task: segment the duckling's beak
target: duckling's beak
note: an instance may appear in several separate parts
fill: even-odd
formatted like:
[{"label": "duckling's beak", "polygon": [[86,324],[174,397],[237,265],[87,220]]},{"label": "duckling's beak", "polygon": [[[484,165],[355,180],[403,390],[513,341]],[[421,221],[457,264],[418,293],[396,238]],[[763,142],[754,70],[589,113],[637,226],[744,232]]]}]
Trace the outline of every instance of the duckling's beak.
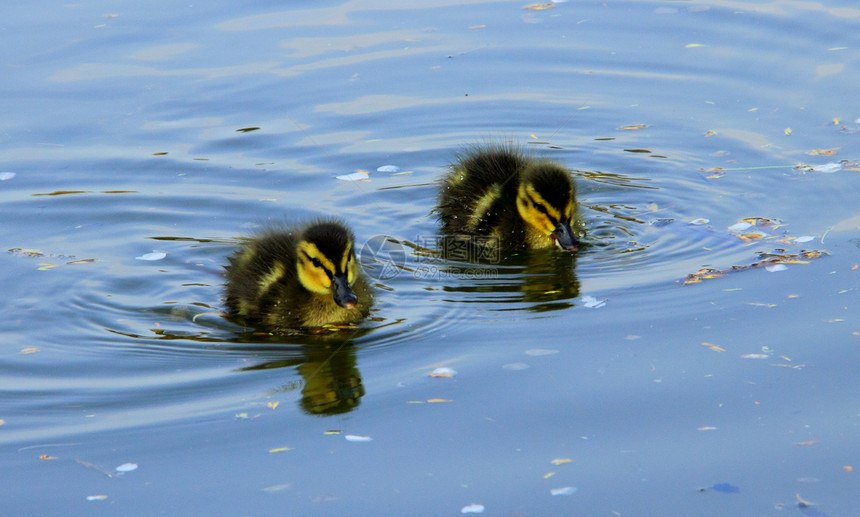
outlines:
[{"label": "duckling's beak", "polygon": [[335,303],[344,308],[349,309],[354,308],[358,301],[358,299],[355,293],[349,285],[346,275],[335,275],[332,280],[331,287]]},{"label": "duckling's beak", "polygon": [[574,236],[569,224],[565,222],[560,222],[556,228],[551,234],[551,236],[559,247],[565,250],[577,250],[579,245],[579,240]]}]

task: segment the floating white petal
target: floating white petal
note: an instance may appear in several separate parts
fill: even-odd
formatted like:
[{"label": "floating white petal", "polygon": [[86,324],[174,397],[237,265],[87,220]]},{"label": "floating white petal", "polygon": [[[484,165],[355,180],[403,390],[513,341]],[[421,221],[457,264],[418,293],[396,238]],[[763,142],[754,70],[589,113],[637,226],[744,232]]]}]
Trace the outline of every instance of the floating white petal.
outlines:
[{"label": "floating white petal", "polygon": [[465,506],[461,509],[461,513],[465,514],[468,513],[483,513],[485,509],[483,505],[477,504],[470,504],[472,505]]},{"label": "floating white petal", "polygon": [[514,371],[522,370],[526,369],[530,367],[529,365],[525,363],[516,362],[514,363],[509,363],[502,366],[503,369]]},{"label": "floating white petal", "polygon": [[766,266],[765,269],[770,272],[774,272],[783,271],[789,268],[782,264],[773,264],[775,265]]},{"label": "floating white petal", "polygon": [[395,165],[385,165],[377,168],[377,172],[390,173],[396,173],[400,171],[400,167],[399,167]]},{"label": "floating white petal", "polygon": [[15,177],[17,173],[11,172],[0,172],[0,181],[4,181],[9,180]]},{"label": "floating white petal", "polygon": [[740,222],[735,224],[728,227],[729,230],[734,231],[742,231],[748,229],[752,226],[752,224],[748,222]]},{"label": "floating white petal", "polygon": [[154,251],[153,252],[142,255],[134,258],[137,260],[152,261],[156,261],[164,259],[168,255],[164,252]]},{"label": "floating white petal", "polygon": [[577,487],[573,487],[567,486],[569,487],[564,487],[551,489],[551,495],[555,496],[562,495],[571,495],[578,491]]},{"label": "floating white petal", "polygon": [[598,300],[591,296],[582,296],[581,299],[585,307],[590,308],[599,308],[605,306],[607,299],[602,300]]},{"label": "floating white petal", "polygon": [[690,221],[689,224],[698,225],[704,225],[710,223],[709,219],[703,218],[697,218]]},{"label": "floating white petal", "polygon": [[138,464],[132,463],[125,463],[119,466],[114,469],[118,472],[130,472],[135,470],[138,468]]},{"label": "floating white petal", "polygon": [[831,173],[836,172],[842,169],[842,164],[837,162],[833,162],[831,163],[825,164],[813,167],[812,170],[816,172]]},{"label": "floating white petal", "polygon": [[336,176],[336,179],[347,181],[369,181],[369,175],[365,172],[355,172],[350,174],[344,175]]},{"label": "floating white petal", "polygon": [[352,442],[369,442],[373,439],[369,436],[352,435],[348,434],[344,436],[346,440]]},{"label": "floating white petal", "polygon": [[560,352],[559,350],[549,349],[530,349],[525,351],[525,354],[531,356],[539,356],[550,355],[555,354]]},{"label": "floating white petal", "polygon": [[815,236],[811,236],[807,235],[808,236],[801,236],[796,238],[796,242],[801,243],[803,243],[811,241],[815,239]]}]

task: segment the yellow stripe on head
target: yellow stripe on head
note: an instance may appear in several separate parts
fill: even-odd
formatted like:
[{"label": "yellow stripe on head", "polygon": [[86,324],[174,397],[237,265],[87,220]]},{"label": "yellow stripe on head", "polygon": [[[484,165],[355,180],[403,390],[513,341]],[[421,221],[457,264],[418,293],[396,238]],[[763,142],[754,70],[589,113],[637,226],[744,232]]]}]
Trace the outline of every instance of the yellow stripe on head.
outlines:
[{"label": "yellow stripe on head", "polygon": [[561,214],[558,209],[547,203],[531,184],[526,183],[519,186],[516,202],[517,207],[520,215],[525,222],[549,236],[556,228],[561,218]]},{"label": "yellow stripe on head", "polygon": [[335,264],[319,250],[316,245],[308,241],[300,241],[297,247],[297,273],[301,284],[309,291],[320,294],[327,294],[331,292],[331,279],[336,271]]}]

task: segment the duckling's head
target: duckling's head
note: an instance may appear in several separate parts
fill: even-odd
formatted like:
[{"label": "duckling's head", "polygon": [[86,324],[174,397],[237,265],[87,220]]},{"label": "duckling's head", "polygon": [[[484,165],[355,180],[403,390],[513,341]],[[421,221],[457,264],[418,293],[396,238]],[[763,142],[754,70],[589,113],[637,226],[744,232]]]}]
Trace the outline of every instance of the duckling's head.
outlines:
[{"label": "duckling's head", "polygon": [[332,296],[335,303],[342,308],[353,309],[359,300],[351,287],[360,275],[354,252],[354,238],[350,231],[342,225],[333,221],[322,221],[307,227],[301,234],[296,247],[298,279],[304,288],[316,294]]},{"label": "duckling's head", "polygon": [[538,161],[527,166],[522,171],[516,199],[516,203],[519,214],[529,227],[531,233],[546,237],[546,243],[543,247],[551,246],[553,242],[561,248],[567,250],[578,250],[579,242],[571,229],[575,212],[575,188],[569,173],[563,168],[552,162]]}]

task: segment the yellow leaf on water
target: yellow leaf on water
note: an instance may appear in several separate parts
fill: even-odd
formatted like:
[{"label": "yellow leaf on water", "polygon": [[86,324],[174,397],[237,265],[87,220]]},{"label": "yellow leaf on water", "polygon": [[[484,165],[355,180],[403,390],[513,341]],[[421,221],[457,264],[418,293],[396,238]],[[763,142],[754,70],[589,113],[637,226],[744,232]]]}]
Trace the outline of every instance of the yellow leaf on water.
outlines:
[{"label": "yellow leaf on water", "polygon": [[784,134],[790,136],[792,133],[792,131],[790,127],[789,127],[784,130]]},{"label": "yellow leaf on water", "polygon": [[40,455],[39,458],[41,460],[54,460],[59,459],[56,457],[47,455],[43,454],[44,455]]},{"label": "yellow leaf on water", "polygon": [[544,479],[548,479],[549,478],[556,474],[555,472],[549,472],[543,476]]},{"label": "yellow leaf on water", "polygon": [[705,45],[697,43],[691,43],[685,45],[685,48],[695,48],[704,47]]},{"label": "yellow leaf on water", "polygon": [[636,124],[634,125],[630,125],[622,126],[621,129],[624,130],[636,130],[643,129],[649,127],[645,124]]},{"label": "yellow leaf on water", "polygon": [[554,465],[559,465],[573,462],[570,458],[556,458],[550,462]]},{"label": "yellow leaf on water", "polygon": [[19,352],[23,355],[26,355],[35,353],[40,352],[40,349],[36,347],[28,347],[23,349]]},{"label": "yellow leaf on water", "polygon": [[837,151],[841,148],[835,147],[836,148],[824,149],[816,149],[809,152],[808,154],[814,156],[820,155],[829,156],[835,155]]},{"label": "yellow leaf on water", "polygon": [[819,444],[820,442],[816,440],[810,440],[806,441],[796,442],[796,444],[794,445],[801,446],[810,446]]},{"label": "yellow leaf on water", "polygon": [[293,449],[289,447],[280,447],[278,448],[274,448],[269,450],[268,452],[270,453],[274,453],[288,451]]},{"label": "yellow leaf on water", "polygon": [[555,4],[551,3],[543,3],[539,4],[532,4],[524,7],[523,9],[528,10],[543,10],[550,9],[555,7]]},{"label": "yellow leaf on water", "polygon": [[450,402],[453,400],[447,399],[438,398],[435,398],[431,399],[427,399],[427,402],[430,403],[437,403],[446,402]]},{"label": "yellow leaf on water", "polygon": [[37,269],[43,271],[52,269],[56,267],[56,264],[46,263],[40,263],[37,265],[41,266]]},{"label": "yellow leaf on water", "polygon": [[278,407],[279,403],[279,401],[271,401],[267,402],[267,407],[271,409],[274,409]]},{"label": "yellow leaf on water", "polygon": [[711,350],[717,352],[724,352],[727,351],[723,348],[717,345],[710,343],[706,342],[702,342],[701,345],[707,347]]},{"label": "yellow leaf on water", "polygon": [[718,134],[717,131],[709,130],[703,135],[706,137],[714,136],[714,135]]}]

